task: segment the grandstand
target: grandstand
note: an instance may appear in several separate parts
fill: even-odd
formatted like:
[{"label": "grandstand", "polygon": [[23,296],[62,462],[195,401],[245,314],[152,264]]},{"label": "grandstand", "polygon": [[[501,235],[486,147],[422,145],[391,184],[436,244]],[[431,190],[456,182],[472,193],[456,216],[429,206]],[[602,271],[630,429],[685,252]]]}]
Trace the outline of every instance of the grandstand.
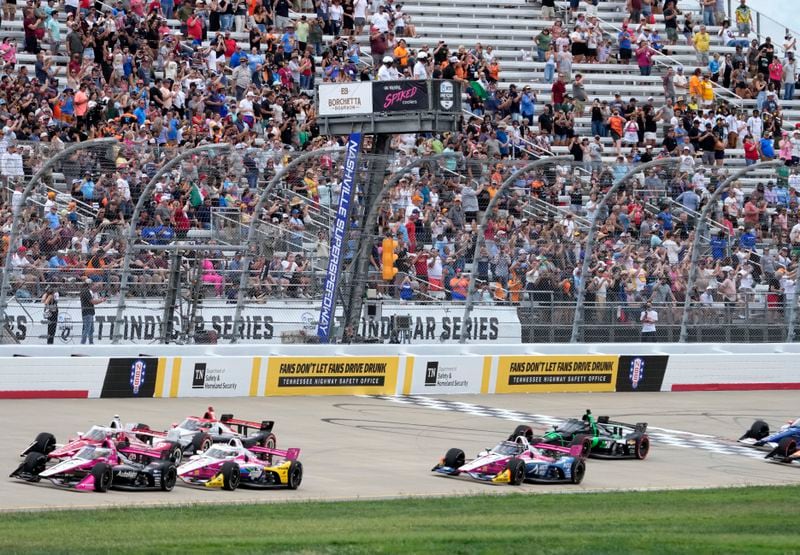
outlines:
[{"label": "grandstand", "polygon": [[[448,149],[464,153],[465,161],[428,163],[399,180],[384,202],[377,230],[360,229],[361,203],[346,262],[353,263],[356,234],[374,234],[369,275],[348,277],[345,287],[364,279],[370,301],[438,307],[462,302],[463,276],[478,276],[478,305],[518,306],[523,336],[506,340],[563,340],[572,320],[580,259],[588,252],[592,263],[587,326],[620,328],[617,340],[638,340],[638,307],[647,299],[656,303],[674,339],[684,297],[691,296],[696,325],[747,329],[724,337],[760,340],[785,336],[792,323],[800,240],[798,213],[800,139],[793,124],[800,121],[800,98],[785,98],[785,83],[797,80],[793,42],[772,36],[773,48],[756,27],[734,40],[756,45],[737,51],[720,20],[706,26],[710,51],[698,53],[692,41],[704,19],[695,0],[678,1],[677,40],[672,42],[661,8],[643,23],[631,21],[626,1],[581,2],[576,12],[558,1],[552,18],[535,2],[500,0],[490,6],[475,0],[411,0],[398,7],[375,2],[367,7],[367,20],[388,30],[413,29],[416,36],[402,36],[408,50],[373,51],[383,41],[365,25],[362,34],[322,35],[318,50],[302,28],[318,14],[301,2],[289,13],[292,31],[254,31],[256,18],[225,32],[207,29],[194,44],[184,26],[187,15],[206,13],[201,3],[160,22],[158,4],[95,3],[96,16],[80,9],[82,28],[73,32],[63,6],[39,6],[26,16],[22,5],[0,25],[3,82],[0,86],[0,174],[5,188],[4,233],[8,265],[3,286],[12,313],[31,320],[49,285],[75,300],[90,278],[95,295],[115,299],[120,294],[118,269],[126,252],[134,252],[129,296],[145,301],[175,289],[184,340],[193,340],[192,322],[207,320],[209,298],[255,310],[277,300],[299,308],[320,297],[341,170],[335,139],[315,136],[313,81],[373,79],[386,53],[410,74],[420,62],[427,77],[456,77],[468,83],[462,132],[443,137],[395,137],[388,161],[391,175],[418,159]],[[162,164],[192,145],[229,142],[231,150],[183,163],[146,198],[134,245],[126,243],[128,223],[143,187]],[[57,164],[33,189],[13,234],[10,215],[20,206],[23,182],[71,141],[116,135],[119,147],[93,147]],[[528,161],[566,153],[576,157],[575,163],[520,174],[483,231],[476,227],[497,187]],[[662,157],[681,161],[637,176],[608,207],[597,204],[605,189],[638,164]],[[712,193],[729,176],[754,160],[783,159],[781,168],[758,166],[736,179],[700,223],[700,212]],[[387,230],[401,240],[397,282],[383,280],[380,253]],[[120,40],[132,53],[110,51],[107,67],[93,70],[91,40],[107,40],[129,30]],[[253,261],[241,292],[242,245],[253,222],[258,222]],[[701,241],[703,266],[694,288],[687,287],[689,250],[693,240]],[[545,30],[570,54],[554,55],[555,71],[538,50]],[[620,63],[620,36],[629,31],[641,50],[629,64]],[[267,183],[293,159],[307,151],[320,151],[267,190]],[[582,244],[594,213],[600,217],[598,250]],[[611,133],[613,109],[633,118],[620,120],[619,143]],[[48,28],[41,41],[23,30],[23,21]],[[489,238],[487,253],[472,254],[478,232]],[[716,54],[743,65],[729,72],[716,66]],[[308,42],[308,61],[282,53]],[[770,74],[761,92],[755,69],[766,64]],[[176,83],[153,90],[145,82],[173,78]],[[258,195],[266,189],[265,212],[254,215]],[[371,17],[380,11],[395,14],[394,25]],[[287,331],[286,340],[311,330],[305,315],[298,334]],[[32,45],[45,51],[42,59],[24,49]],[[49,86],[29,82],[34,77],[51,79]],[[175,316],[149,307],[166,322]],[[596,52],[578,46],[586,36]],[[365,180],[372,162],[362,159]],[[506,103],[510,93],[526,98]]]}]

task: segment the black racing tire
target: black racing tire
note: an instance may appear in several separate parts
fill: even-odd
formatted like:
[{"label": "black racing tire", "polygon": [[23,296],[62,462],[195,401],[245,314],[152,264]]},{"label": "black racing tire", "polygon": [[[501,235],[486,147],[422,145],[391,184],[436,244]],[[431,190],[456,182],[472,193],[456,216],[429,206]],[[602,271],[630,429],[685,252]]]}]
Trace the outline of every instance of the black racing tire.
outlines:
[{"label": "black racing tire", "polygon": [[[277,439],[275,435],[270,433],[258,442],[259,446],[264,448],[275,449],[277,445]],[[273,456],[269,454],[264,454],[262,453],[257,455],[263,460],[269,464],[272,464]]]},{"label": "black racing tire", "polygon": [[585,476],[586,466],[584,461],[580,459],[574,459],[571,465],[571,483],[576,484],[580,484]]},{"label": "black racing tire", "polygon": [[298,461],[291,461],[288,471],[287,478],[287,488],[293,490],[297,489],[300,485],[302,481],[303,475],[303,468],[302,464]]},{"label": "black racing tire", "polygon": [[237,489],[239,485],[241,477],[239,465],[232,461],[226,461],[222,466],[220,472],[223,479],[223,489],[229,491],[233,491]]},{"label": "black racing tire", "polygon": [[576,436],[569,445],[581,445],[582,449],[580,457],[585,458],[590,456],[591,450],[591,439],[586,436]]},{"label": "black racing tire", "polygon": [[47,456],[40,452],[32,451],[27,454],[25,459],[20,468],[21,471],[31,476],[30,480],[36,482],[40,480],[38,475],[45,469],[47,461]]},{"label": "black racing tire", "polygon": [[170,461],[176,466],[180,465],[183,460],[183,450],[179,443],[175,442],[169,442],[170,446],[169,449],[165,450],[165,458]]},{"label": "black racing tire", "polygon": [[162,491],[168,492],[173,490],[177,481],[177,469],[174,463],[170,462],[163,465],[161,473],[161,477],[159,485]]},{"label": "black racing tire", "polygon": [[510,474],[510,478],[509,485],[518,486],[524,482],[526,474],[524,460],[514,457],[509,460],[506,467]]},{"label": "black racing tire", "polygon": [[788,459],[792,454],[796,452],[798,448],[796,439],[792,437],[785,437],[780,440],[776,449],[775,452],[780,458]]},{"label": "black racing tire", "polygon": [[758,441],[770,435],[769,425],[765,421],[761,420],[756,420],[751,426],[746,436],[748,436]]},{"label": "black racing tire", "polygon": [[534,436],[533,431],[531,427],[526,425],[518,425],[509,437],[508,440],[511,441],[515,441],[519,436],[523,436],[530,444]]},{"label": "black racing tire", "polygon": [[43,432],[37,435],[30,449],[30,452],[35,452],[47,455],[55,449],[56,441],[54,434]]},{"label": "black racing tire", "polygon": [[650,448],[650,441],[648,435],[642,435],[636,439],[636,442],[634,448],[634,454],[636,459],[643,460],[648,456]]},{"label": "black racing tire", "polygon": [[447,452],[444,458],[444,466],[452,468],[457,469],[465,464],[465,455],[463,451],[457,448],[450,448]]},{"label": "black racing tire", "polygon": [[95,465],[91,470],[91,474],[94,478],[94,491],[99,492],[106,492],[111,487],[113,479],[112,469],[108,464],[100,462]]},{"label": "black racing tire", "polygon": [[197,454],[201,451],[205,451],[209,449],[212,445],[213,441],[210,435],[203,432],[198,432],[192,439],[192,445],[194,454]]}]

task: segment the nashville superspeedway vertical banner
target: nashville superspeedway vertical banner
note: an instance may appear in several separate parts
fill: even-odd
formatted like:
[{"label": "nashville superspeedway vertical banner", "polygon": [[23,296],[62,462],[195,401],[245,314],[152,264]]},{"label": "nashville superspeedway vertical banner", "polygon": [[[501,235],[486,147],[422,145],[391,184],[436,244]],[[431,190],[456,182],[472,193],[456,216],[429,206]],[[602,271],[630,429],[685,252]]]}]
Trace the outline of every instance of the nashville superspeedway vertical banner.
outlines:
[{"label": "nashville superspeedway vertical banner", "polygon": [[394,394],[396,390],[399,357],[375,357],[367,356],[361,357],[341,356],[339,357],[272,357],[268,358],[267,381],[264,395],[345,395],[368,394]]},{"label": "nashville superspeedway vertical banner", "polygon": [[498,356],[496,393],[574,392],[615,392],[619,355],[596,355],[588,356],[558,355],[526,356]]}]

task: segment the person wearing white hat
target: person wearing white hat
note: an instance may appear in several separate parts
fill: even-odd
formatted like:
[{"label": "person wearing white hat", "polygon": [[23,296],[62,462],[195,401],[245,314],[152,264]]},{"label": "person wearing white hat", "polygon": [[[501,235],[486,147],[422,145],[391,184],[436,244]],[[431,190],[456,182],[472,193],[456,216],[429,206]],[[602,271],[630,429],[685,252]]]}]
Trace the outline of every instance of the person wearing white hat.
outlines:
[{"label": "person wearing white hat", "polygon": [[428,79],[428,70],[426,65],[427,59],[427,53],[423,51],[418,53],[416,62],[413,69],[413,77],[416,79]]},{"label": "person wearing white hat", "polygon": [[379,81],[388,81],[401,79],[401,74],[394,66],[394,60],[392,56],[386,55],[381,62],[383,62],[377,73],[377,77]]}]

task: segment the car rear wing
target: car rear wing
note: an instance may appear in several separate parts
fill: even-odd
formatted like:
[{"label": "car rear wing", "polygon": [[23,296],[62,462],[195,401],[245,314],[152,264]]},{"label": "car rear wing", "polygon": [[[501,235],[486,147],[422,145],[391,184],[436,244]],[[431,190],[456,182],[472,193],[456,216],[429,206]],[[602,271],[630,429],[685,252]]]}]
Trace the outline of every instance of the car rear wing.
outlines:
[{"label": "car rear wing", "polygon": [[552,444],[539,443],[532,446],[537,449],[547,451],[559,453],[578,458],[584,458],[586,454],[585,451],[585,447],[582,442],[569,446],[563,446]]},{"label": "car rear wing", "polygon": [[166,438],[169,432],[163,431],[154,430],[147,428],[140,428],[132,427],[125,430],[133,434],[152,437],[157,438]]},{"label": "car rear wing", "polygon": [[597,424],[600,425],[616,427],[630,430],[634,432],[644,433],[647,431],[648,423],[644,422],[640,422],[635,424],[625,423],[617,421],[610,420],[608,416],[600,416],[597,420]]},{"label": "car rear wing", "polygon": [[274,426],[274,421],[264,420],[260,422],[256,421],[250,421],[233,418],[233,415],[223,414],[220,420],[223,424],[236,427],[239,433],[243,433],[247,430],[256,430],[266,432],[271,432]]},{"label": "car rear wing", "polygon": [[282,450],[273,448],[255,446],[247,449],[251,452],[256,453],[267,454],[281,457],[287,460],[297,460],[299,456],[300,450],[299,448],[290,448],[286,450]]}]

